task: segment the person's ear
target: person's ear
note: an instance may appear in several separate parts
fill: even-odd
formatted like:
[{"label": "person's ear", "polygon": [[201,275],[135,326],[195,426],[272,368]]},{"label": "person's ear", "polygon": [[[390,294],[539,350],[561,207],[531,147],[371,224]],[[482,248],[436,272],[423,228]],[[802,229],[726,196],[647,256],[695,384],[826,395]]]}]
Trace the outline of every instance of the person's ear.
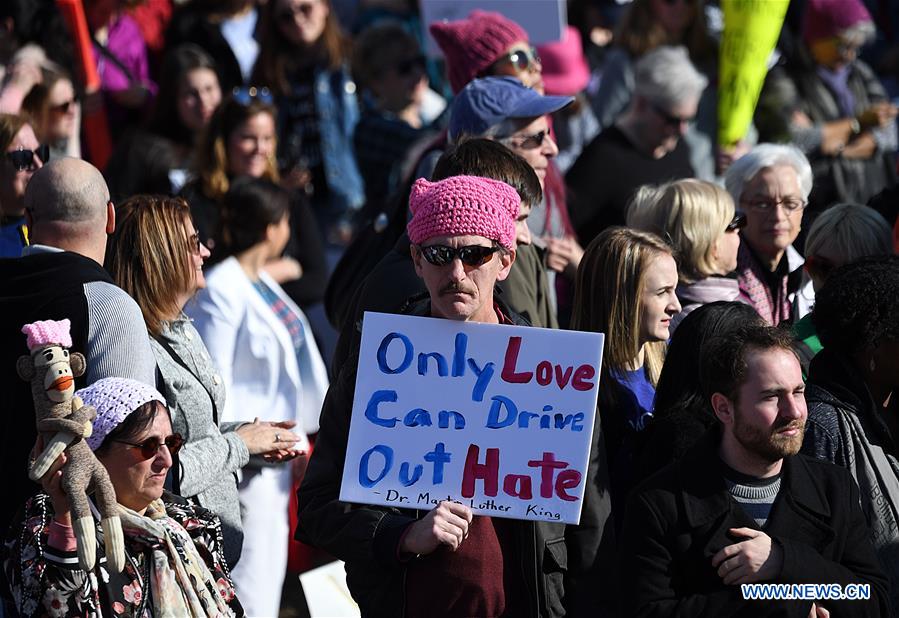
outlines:
[{"label": "person's ear", "polygon": [[715,416],[725,425],[732,425],[734,418],[734,406],[730,399],[723,394],[718,392],[712,394],[710,401]]},{"label": "person's ear", "polygon": [[410,244],[409,248],[411,257],[415,268],[416,274],[421,278],[423,278],[421,260],[423,259],[421,251],[419,247],[415,245]]},{"label": "person's ear", "polygon": [[115,215],[115,208],[113,203],[110,199],[107,203],[106,220],[106,234],[110,235],[114,233],[116,220]]},{"label": "person's ear", "polygon": [[497,276],[497,281],[505,280],[508,277],[512,267],[516,258],[516,251],[515,249],[507,251],[500,251],[500,258],[501,268]]}]

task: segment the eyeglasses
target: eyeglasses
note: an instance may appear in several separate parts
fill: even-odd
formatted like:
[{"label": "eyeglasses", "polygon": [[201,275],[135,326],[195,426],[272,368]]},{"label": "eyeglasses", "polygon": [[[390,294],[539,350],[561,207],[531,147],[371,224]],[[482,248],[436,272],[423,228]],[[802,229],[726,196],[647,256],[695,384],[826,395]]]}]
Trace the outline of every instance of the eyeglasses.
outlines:
[{"label": "eyeglasses", "polygon": [[686,117],[680,117],[671,114],[654,103],[650,103],[650,105],[653,110],[663,121],[667,127],[678,128],[685,123],[689,125],[694,122],[696,116]]},{"label": "eyeglasses", "polygon": [[424,55],[418,55],[400,62],[395,65],[396,72],[403,77],[410,75],[416,71],[423,73],[426,68],[426,59]]},{"label": "eyeglasses", "polygon": [[747,219],[744,213],[736,213],[734,217],[730,223],[725,227],[725,232],[733,232],[738,231],[744,228],[747,223]]},{"label": "eyeglasses", "polygon": [[277,14],[277,19],[282,22],[288,23],[292,23],[297,15],[301,14],[308,19],[311,15],[316,6],[317,2],[310,2],[306,3],[302,3],[294,6],[284,7],[286,8]]},{"label": "eyeglasses", "polygon": [[540,148],[549,134],[549,133],[546,129],[535,134],[527,135],[517,135],[500,138],[500,141],[505,141],[520,140],[517,145],[518,148],[530,150]]},{"label": "eyeglasses", "polygon": [[175,433],[161,440],[157,437],[150,438],[140,443],[133,443],[121,440],[112,440],[115,442],[125,444],[133,448],[139,448],[142,456],[144,460],[154,458],[164,445],[172,456],[177,455],[184,443],[183,437],[179,434]]},{"label": "eyeglasses", "polygon": [[495,62],[493,66],[503,62],[508,62],[513,65],[517,71],[522,72],[537,67],[542,63],[535,47],[530,47],[525,49],[519,49],[513,50],[502,56]]},{"label": "eyeglasses", "polygon": [[48,162],[50,157],[49,146],[45,145],[40,145],[37,149],[33,150],[27,149],[21,149],[5,153],[6,157],[12,164],[16,171],[35,171],[37,167],[34,161],[35,154],[45,165]]},{"label": "eyeglasses", "polygon": [[787,197],[780,200],[761,198],[755,198],[752,200],[741,200],[741,203],[751,209],[761,213],[769,213],[774,211],[778,205],[781,205],[786,213],[791,214],[804,209],[807,204],[804,200],[796,197]]},{"label": "eyeglasses", "polygon": [[195,233],[189,237],[188,241],[190,248],[190,250],[196,254],[201,254],[201,249],[203,244],[198,233]]},{"label": "eyeglasses", "polygon": [[74,98],[57,105],[50,106],[49,109],[54,112],[58,113],[65,114],[69,113],[70,111],[77,102]]},{"label": "eyeglasses", "polygon": [[232,91],[232,98],[242,106],[247,106],[256,100],[266,104],[272,104],[273,98],[270,90],[266,87],[258,88],[252,86],[250,87],[235,87]]},{"label": "eyeglasses", "polygon": [[419,249],[423,257],[431,264],[437,266],[443,266],[452,263],[457,256],[463,264],[473,267],[477,267],[485,264],[491,260],[494,253],[500,251],[500,247],[486,247],[477,245],[465,246],[456,249],[443,245],[432,245],[428,246],[420,246]]}]

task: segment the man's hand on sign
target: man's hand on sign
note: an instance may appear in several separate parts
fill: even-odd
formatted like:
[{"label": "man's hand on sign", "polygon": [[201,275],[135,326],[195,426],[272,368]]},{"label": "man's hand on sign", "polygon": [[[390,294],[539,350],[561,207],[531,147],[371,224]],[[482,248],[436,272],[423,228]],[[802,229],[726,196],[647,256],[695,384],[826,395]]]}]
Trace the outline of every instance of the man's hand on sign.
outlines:
[{"label": "man's hand on sign", "polygon": [[469,507],[454,502],[443,501],[423,518],[412,524],[402,539],[399,553],[421,555],[427,555],[436,550],[441,544],[448,545],[453,551],[457,550],[468,534],[469,525],[472,521],[473,515]]}]

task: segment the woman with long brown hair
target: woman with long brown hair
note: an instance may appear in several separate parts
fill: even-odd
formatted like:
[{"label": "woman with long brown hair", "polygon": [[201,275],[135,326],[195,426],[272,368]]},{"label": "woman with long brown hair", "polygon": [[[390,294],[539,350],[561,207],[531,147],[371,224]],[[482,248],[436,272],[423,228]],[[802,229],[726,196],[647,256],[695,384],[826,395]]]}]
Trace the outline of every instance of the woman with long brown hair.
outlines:
[{"label": "woman with long brown hair", "polygon": [[261,45],[252,80],[254,84],[268,88],[274,95],[278,111],[279,133],[282,139],[278,153],[280,168],[286,172],[307,171],[310,179],[307,189],[318,220],[329,240],[345,243],[350,239],[352,215],[363,205],[365,197],[363,183],[353,153],[353,133],[359,117],[355,86],[348,69],[348,43],[342,34],[329,0],[270,0],[262,11],[259,28]]}]

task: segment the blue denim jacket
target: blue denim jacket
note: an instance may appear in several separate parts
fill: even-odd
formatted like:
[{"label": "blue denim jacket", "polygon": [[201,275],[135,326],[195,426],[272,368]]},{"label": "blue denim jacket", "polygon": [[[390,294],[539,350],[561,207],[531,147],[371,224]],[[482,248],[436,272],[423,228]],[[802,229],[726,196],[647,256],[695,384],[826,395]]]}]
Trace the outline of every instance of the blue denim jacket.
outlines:
[{"label": "blue denim jacket", "polygon": [[[323,163],[330,199],[328,218],[334,221],[344,218],[360,208],[365,202],[364,185],[354,156],[353,145],[354,130],[359,119],[359,113],[356,95],[356,86],[345,68],[337,71],[320,68],[315,71],[315,102],[319,125]],[[281,99],[277,101],[279,109],[288,102]]]}]

